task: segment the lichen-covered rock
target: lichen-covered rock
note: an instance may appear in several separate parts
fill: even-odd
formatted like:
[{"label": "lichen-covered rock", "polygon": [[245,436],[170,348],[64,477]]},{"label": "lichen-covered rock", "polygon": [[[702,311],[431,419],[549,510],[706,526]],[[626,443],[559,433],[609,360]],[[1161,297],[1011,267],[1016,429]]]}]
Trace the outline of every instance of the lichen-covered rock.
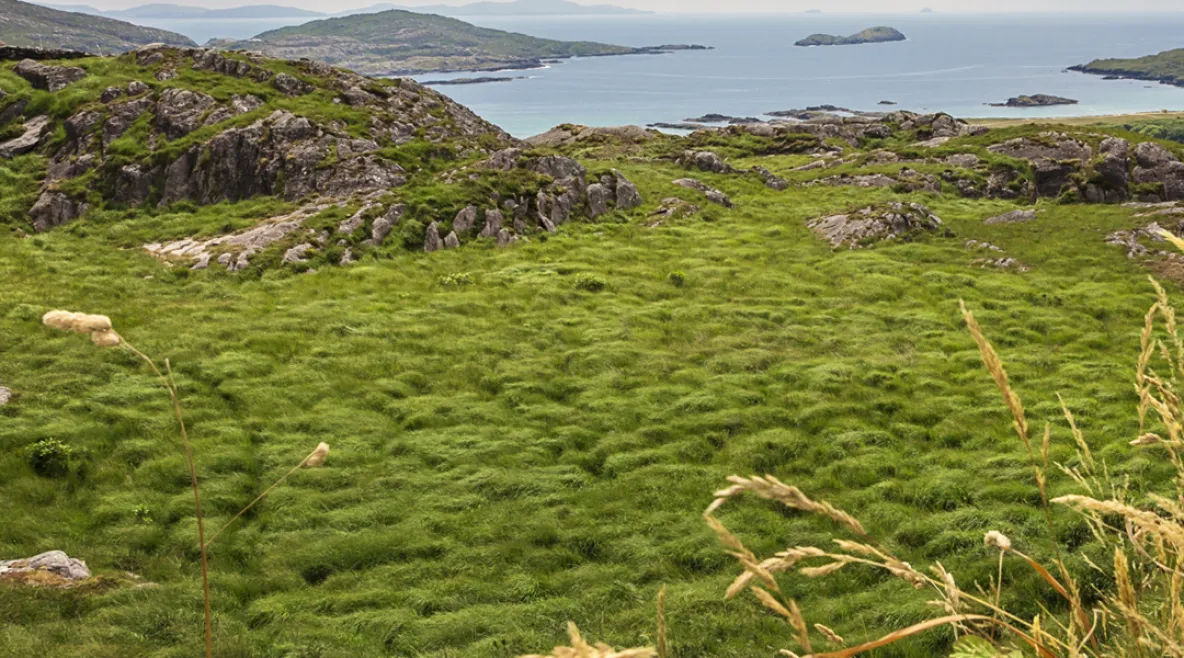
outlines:
[{"label": "lichen-covered rock", "polygon": [[72,83],[85,78],[87,74],[84,69],[77,67],[47,65],[31,59],[26,59],[21,61],[13,68],[13,72],[25,79],[35,88],[52,92],[60,91]]},{"label": "lichen-covered rock", "polygon": [[448,235],[444,239],[444,247],[447,249],[452,249],[460,247],[460,241],[455,231],[450,231]]},{"label": "lichen-covered rock", "polygon": [[859,249],[887,240],[908,239],[918,233],[935,232],[943,228],[943,221],[922,204],[895,202],[866,207],[852,212],[821,217],[809,222],[808,227],[836,248]]}]

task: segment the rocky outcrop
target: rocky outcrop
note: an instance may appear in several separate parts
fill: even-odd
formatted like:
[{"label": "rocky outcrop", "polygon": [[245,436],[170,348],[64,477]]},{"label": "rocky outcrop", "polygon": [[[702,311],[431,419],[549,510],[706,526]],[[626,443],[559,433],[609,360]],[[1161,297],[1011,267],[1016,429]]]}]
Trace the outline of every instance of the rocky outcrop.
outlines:
[{"label": "rocky outcrop", "polygon": [[1133,182],[1143,188],[1138,195],[1140,201],[1154,202],[1159,201],[1175,201],[1184,199],[1184,164],[1173,154],[1161,145],[1150,142],[1143,142],[1136,146],[1133,152],[1135,163],[1132,175]]},{"label": "rocky outcrop", "polygon": [[758,176],[767,187],[779,191],[786,190],[789,186],[789,181],[774,174],[766,168],[759,166],[754,166],[750,171]]},{"label": "rocky outcrop", "polygon": [[[1143,241],[1162,244],[1166,247],[1167,243],[1162,234],[1167,229],[1155,221],[1146,226],[1117,231],[1108,235],[1105,243],[1123,248],[1128,258],[1132,259],[1149,257],[1153,256],[1179,258],[1179,253],[1174,250],[1169,252],[1165,249],[1152,249],[1144,245]],[[1176,224],[1171,232],[1178,236],[1184,235],[1184,221]]]},{"label": "rocky outcrop", "polygon": [[943,229],[943,221],[922,204],[891,202],[881,205],[871,206],[852,212],[821,217],[808,223],[809,228],[836,248],[856,249],[868,247],[880,242],[892,240],[908,240],[918,234],[936,232]]},{"label": "rocky outcrop", "polygon": [[707,199],[712,202],[727,208],[733,208],[734,204],[728,196],[721,191],[711,187],[696,179],[690,178],[684,178],[673,181],[674,185],[698,191],[704,194]]},{"label": "rocky outcrop", "polygon": [[1036,217],[1036,210],[1026,209],[1028,210],[1016,210],[1012,211],[985,219],[983,223],[987,225],[1022,223],[1033,221]]},{"label": "rocky outcrop", "polygon": [[13,68],[13,72],[25,79],[35,88],[52,92],[56,92],[85,77],[87,73],[84,69],[77,67],[60,66],[43,64],[32,59],[26,59],[21,61]]},{"label": "rocky outcrop", "polygon": [[63,225],[83,215],[90,210],[90,206],[84,202],[73,199],[62,192],[53,190],[47,190],[42,193],[29,212],[29,216],[35,231],[43,232],[55,227]]},{"label": "rocky outcrop", "polygon": [[[248,230],[204,240],[190,238],[164,243],[150,243],[143,248],[160,259],[189,261],[195,264],[208,263],[216,256],[216,260],[230,271],[238,271],[248,267],[253,256],[300,232],[315,237],[315,242],[322,244],[327,242],[328,234],[317,236],[315,232],[305,226],[305,221],[336,204],[321,203],[304,206],[289,214],[265,219]],[[307,250],[303,250],[298,254],[302,257]]]},{"label": "rocky outcrop", "polygon": [[0,581],[33,586],[68,587],[91,578],[91,573],[84,561],[69,557],[64,551],[54,550],[23,559],[0,561]]},{"label": "rocky outcrop", "polygon": [[542,134],[527,138],[525,142],[533,146],[546,147],[563,147],[578,143],[597,144],[632,144],[643,143],[661,136],[660,132],[636,126],[606,127],[592,127],[567,124],[553,128]]}]

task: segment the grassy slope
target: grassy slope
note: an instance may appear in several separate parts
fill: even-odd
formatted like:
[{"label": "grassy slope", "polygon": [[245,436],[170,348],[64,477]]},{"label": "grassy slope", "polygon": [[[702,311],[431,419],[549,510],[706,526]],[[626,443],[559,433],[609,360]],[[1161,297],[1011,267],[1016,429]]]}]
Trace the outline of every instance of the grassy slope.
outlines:
[{"label": "grassy slope", "polygon": [[[0,414],[0,499],[6,502],[0,556],[60,548],[84,557],[103,574],[131,570],[161,586],[93,594],[0,590],[0,655],[74,657],[193,656],[200,643],[200,603],[187,484],[165,399],[148,374],[119,352],[100,352],[78,337],[53,334],[37,323],[43,311],[57,307],[108,313],[139,348],[174,361],[185,397],[212,523],[225,518],[324,439],[335,446],[327,468],[301,472],[213,550],[218,656],[501,657],[552,647],[571,618],[593,637],[624,645],[652,638],[654,594],[666,582],[674,656],[763,657],[789,643],[786,627],[748,601],[719,602],[735,571],[698,516],[728,473],[770,473],[846,507],[914,564],[940,558],[965,583],[988,581],[995,559],[981,544],[984,531],[1000,529],[1037,557],[1049,554],[1027,462],[956,309],[964,297],[1002,352],[1034,425],[1059,419],[1054,394],[1061,391],[1110,469],[1148,487],[1165,480],[1171,467],[1126,445],[1136,431],[1130,377],[1142,314],[1152,299],[1143,271],[1101,240],[1111,230],[1132,225],[1128,208],[1048,205],[1036,224],[985,227],[980,221],[1013,205],[914,195],[944,218],[959,236],[836,254],[809,233],[804,223],[821,213],[894,196],[889,191],[817,188],[774,193],[743,177],[699,176],[732,196],[739,206],[647,230],[641,217],[663,197],[697,195],[669,184],[681,169],[616,162],[640,186],[648,204],[618,223],[566,226],[554,237],[502,251],[475,246],[429,255],[411,252],[299,277],[276,271],[254,278],[164,268],[133,247],[142,234],[261,213],[263,201],[158,216],[109,214],[34,238],[0,237],[0,380],[19,394]],[[929,615],[925,594],[854,568],[822,581],[787,581],[813,621],[830,623],[851,642]],[[825,537],[815,521],[754,503],[723,515],[759,551]],[[50,436],[87,452],[85,479],[51,480],[32,475],[19,449]],[[1026,275],[973,269],[963,240],[988,239],[1034,269]],[[932,656],[950,637],[937,631],[887,651],[886,656]],[[0,165],[3,200],[38,163],[28,156]],[[1048,588],[1033,585],[1013,590],[1018,612],[1034,615]],[[784,172],[804,156],[735,160]],[[603,277],[609,289],[589,294],[573,285],[579,273]],[[1070,543],[1087,541],[1086,529],[1068,517],[1057,520]],[[444,287],[441,276],[473,272],[470,287]],[[667,282],[671,270],[686,273],[684,288]]]},{"label": "grassy slope", "polygon": [[160,42],[181,46],[195,46],[193,42],[182,35],[162,30],[134,25],[123,21],[76,13],[60,11],[16,0],[0,0],[0,41],[10,45],[73,49],[89,52],[119,52],[150,43]]}]

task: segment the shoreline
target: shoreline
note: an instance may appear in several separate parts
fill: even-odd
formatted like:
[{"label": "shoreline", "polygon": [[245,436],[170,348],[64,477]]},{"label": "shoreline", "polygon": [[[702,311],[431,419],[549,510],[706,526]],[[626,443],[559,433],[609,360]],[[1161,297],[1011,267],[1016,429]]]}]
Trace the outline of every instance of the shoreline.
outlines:
[{"label": "shoreline", "polygon": [[1021,125],[1040,124],[1085,125],[1105,123],[1146,122],[1162,119],[1184,119],[1184,110],[1167,112],[1156,111],[1098,115],[1058,117],[988,117],[966,118],[964,120],[974,125],[981,125],[993,128],[1001,128]]}]

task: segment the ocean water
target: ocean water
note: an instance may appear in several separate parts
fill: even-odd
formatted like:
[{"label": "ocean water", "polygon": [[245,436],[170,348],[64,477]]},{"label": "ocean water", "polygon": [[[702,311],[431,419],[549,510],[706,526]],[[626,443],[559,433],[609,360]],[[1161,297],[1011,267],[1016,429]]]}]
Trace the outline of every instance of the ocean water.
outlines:
[{"label": "ocean water", "polygon": [[[1098,77],[1063,70],[1098,57],[1137,57],[1184,45],[1184,12],[1128,15],[1013,14],[1009,15],[925,14],[901,15],[803,14],[713,16],[667,15],[588,17],[471,17],[464,19],[484,26],[558,39],[589,40],[636,46],[689,42],[714,46],[713,51],[568,60],[543,69],[505,73],[527,78],[510,82],[436,88],[517,136],[528,136],[565,122],[593,125],[612,125],[674,122],[708,113],[759,117],[765,112],[831,103],[859,110],[883,110],[879,100],[895,101],[901,109],[948,112],[963,117],[1092,115],[1184,109],[1184,88],[1134,81],[1105,81]],[[308,19],[154,21],[154,26],[181,32],[201,43],[213,37],[243,38]],[[817,48],[794,47],[793,42],[812,33],[850,34],[874,25],[896,26],[909,38],[905,42]],[[995,108],[985,105],[1022,94],[1046,93],[1077,99],[1080,105],[1025,109]],[[419,80],[455,78],[475,73],[418,75]]]},{"label": "ocean water", "polygon": [[[1098,77],[1063,70],[1099,57],[1132,57],[1184,46],[1184,13],[1150,15],[900,15],[650,16],[468,19],[486,26],[557,39],[582,39],[637,46],[671,43],[696,43],[715,46],[713,51],[568,60],[545,69],[505,73],[528,78],[509,82],[436,88],[517,136],[528,136],[565,122],[600,126],[678,121],[708,113],[759,117],[765,112],[827,104],[872,111],[886,109],[879,100],[897,101],[899,109],[948,112],[961,117],[1077,116],[1184,109],[1184,88],[1137,81],[1105,81]],[[890,25],[905,33],[909,41],[855,46],[801,48],[792,43],[812,33],[850,34],[874,25]],[[995,108],[984,105],[1022,94],[1046,93],[1080,100],[1080,105],[1025,109]],[[461,73],[417,76],[420,81],[474,75]]]}]

